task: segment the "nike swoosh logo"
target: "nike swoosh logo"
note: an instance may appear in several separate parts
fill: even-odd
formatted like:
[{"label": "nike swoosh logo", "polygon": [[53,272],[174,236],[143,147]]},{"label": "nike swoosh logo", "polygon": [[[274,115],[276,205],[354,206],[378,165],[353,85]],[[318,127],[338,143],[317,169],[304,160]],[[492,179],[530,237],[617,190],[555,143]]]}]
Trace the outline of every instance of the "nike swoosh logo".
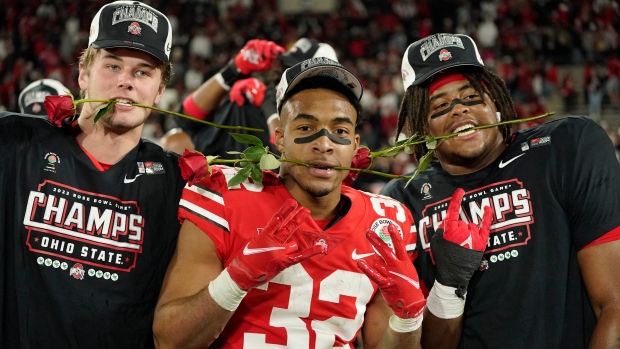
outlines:
[{"label": "nike swoosh logo", "polygon": [[124,181],[125,184],[128,184],[134,182],[138,177],[142,175],[143,174],[138,174],[132,179],[128,179],[126,174],[125,176]]},{"label": "nike swoosh logo", "polygon": [[399,277],[405,280],[414,286],[415,288],[420,289],[420,287],[419,283],[407,276],[393,271],[390,271],[388,272]]},{"label": "nike swoosh logo", "polygon": [[503,168],[518,158],[526,154],[524,153],[517,156],[516,156],[505,162],[504,163],[502,159],[499,164],[499,168]]},{"label": "nike swoosh logo", "polygon": [[376,254],[373,252],[371,253],[357,254],[356,249],[352,252],[352,258],[353,260],[357,260]]},{"label": "nike swoosh logo", "polygon": [[262,253],[271,251],[284,249],[286,247],[282,246],[269,247],[261,248],[248,248],[249,242],[245,247],[243,251],[243,255],[250,255]]}]

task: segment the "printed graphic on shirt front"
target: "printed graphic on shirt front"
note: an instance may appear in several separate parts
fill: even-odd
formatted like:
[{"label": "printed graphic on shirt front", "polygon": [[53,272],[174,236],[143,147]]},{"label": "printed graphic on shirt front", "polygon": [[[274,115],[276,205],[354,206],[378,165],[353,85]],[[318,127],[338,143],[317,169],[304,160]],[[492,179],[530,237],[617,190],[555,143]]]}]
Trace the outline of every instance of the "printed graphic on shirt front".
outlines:
[{"label": "printed graphic on shirt front", "polygon": [[[522,183],[514,179],[508,181],[496,183],[465,193],[461,206],[460,219],[477,224],[481,222],[485,206],[491,206],[493,213],[490,235],[485,254],[504,250],[527,244],[531,237],[530,225],[534,223],[533,210],[529,191],[523,187]],[[422,213],[423,218],[416,222],[416,229],[419,233],[420,243],[427,252],[430,248],[430,238],[436,231],[446,215],[450,198],[429,204],[425,207]]]},{"label": "printed graphic on shirt front", "polygon": [[23,223],[28,232],[26,243],[30,251],[36,252],[74,262],[109,269],[127,272],[134,268],[137,255],[142,252],[144,220],[140,213],[140,209],[135,201],[123,201],[113,197],[79,190],[53,181],[46,180],[39,186],[38,190],[30,192],[26,210],[24,214]]}]

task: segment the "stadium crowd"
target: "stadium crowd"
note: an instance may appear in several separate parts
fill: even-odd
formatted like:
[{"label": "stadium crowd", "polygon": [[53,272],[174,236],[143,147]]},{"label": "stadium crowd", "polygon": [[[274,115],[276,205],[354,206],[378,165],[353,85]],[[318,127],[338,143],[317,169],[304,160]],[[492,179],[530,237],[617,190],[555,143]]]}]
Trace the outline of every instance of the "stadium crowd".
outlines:
[{"label": "stadium crowd", "polygon": [[[557,118],[572,113],[584,113],[598,121],[605,110],[620,111],[620,62],[619,58],[620,1],[616,0],[523,0],[467,1],[395,0],[381,1],[359,0],[333,0],[334,9],[326,14],[309,9],[298,13],[284,13],[278,9],[282,1],[271,0],[183,1],[146,0],[170,18],[174,32],[172,52],[173,78],[159,106],[173,111],[189,93],[214,74],[251,38],[271,40],[287,48],[301,37],[309,37],[331,44],[336,50],[341,63],[361,78],[364,85],[363,105],[366,121],[359,126],[362,142],[372,150],[380,149],[393,142],[398,110],[403,93],[400,68],[402,55],[409,43],[436,32],[452,32],[470,35],[478,42],[484,63],[506,81],[521,118],[549,112],[549,100],[561,101],[562,110],[554,110]],[[18,111],[17,98],[21,90],[33,81],[43,78],[56,79],[69,88],[74,95],[79,91],[77,84],[77,58],[87,43],[90,15],[107,1],[36,0],[32,1],[4,0],[0,20],[0,110]],[[376,159],[374,166],[378,170],[397,174],[409,171],[415,162],[402,153],[395,159]],[[144,137],[156,140],[175,126],[172,118],[161,114],[153,116],[144,132]],[[361,183],[382,183],[388,179],[360,177]],[[618,130],[608,129],[608,134],[619,148]],[[374,191],[379,189],[368,186],[362,189]],[[534,122],[517,127],[530,127]]]}]

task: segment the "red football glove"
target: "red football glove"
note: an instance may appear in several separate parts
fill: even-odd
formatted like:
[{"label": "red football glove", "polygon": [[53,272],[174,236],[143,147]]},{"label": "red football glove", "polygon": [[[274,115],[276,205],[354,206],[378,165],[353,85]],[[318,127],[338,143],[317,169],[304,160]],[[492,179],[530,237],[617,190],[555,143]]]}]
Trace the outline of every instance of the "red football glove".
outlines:
[{"label": "red football glove", "polygon": [[492,209],[486,205],[480,227],[473,223],[467,223],[459,218],[459,214],[464,190],[460,188],[452,195],[446,216],[435,233],[431,238],[431,252],[437,267],[436,272],[436,280],[443,285],[455,288],[455,295],[464,300],[468,284],[475,271],[479,268],[489,236],[492,213]]},{"label": "red football glove", "polygon": [[450,201],[445,219],[444,219],[439,227],[444,229],[444,239],[455,243],[466,248],[483,252],[486,247],[490,231],[490,226],[492,215],[492,209],[488,206],[484,206],[483,220],[479,226],[473,223],[467,223],[459,218],[459,213],[461,208],[461,204],[464,193],[464,189],[458,188],[453,195]]},{"label": "red football glove", "polygon": [[256,107],[260,107],[264,99],[266,88],[265,84],[259,80],[255,78],[249,78],[241,80],[234,83],[229,93],[230,100],[240,106],[244,104],[246,99],[253,105]]},{"label": "red football glove", "polygon": [[298,252],[297,242],[287,240],[309,215],[309,210],[299,205],[295,200],[288,199],[270,220],[260,234],[250,239],[227,268],[230,277],[244,290],[249,290],[269,281],[289,266],[299,263],[317,254],[327,252],[323,245],[318,244]]},{"label": "red football glove", "polygon": [[372,230],[366,231],[366,237],[379,253],[381,257],[375,256],[373,263],[373,267],[370,267],[366,261],[362,259],[357,262],[358,267],[373,281],[377,284],[384,298],[388,304],[393,310],[396,316],[402,319],[415,318],[419,316],[424,311],[426,300],[420,288],[418,275],[411,261],[408,257],[406,251],[403,241],[397,229],[394,225],[389,225],[388,229],[396,254],[394,254],[391,248]]},{"label": "red football glove", "polygon": [[283,47],[278,45],[273,41],[254,39],[247,42],[243,49],[234,57],[234,62],[238,70],[245,75],[249,75],[254,72],[266,70],[270,67],[274,59],[278,58],[278,55],[286,51]]}]

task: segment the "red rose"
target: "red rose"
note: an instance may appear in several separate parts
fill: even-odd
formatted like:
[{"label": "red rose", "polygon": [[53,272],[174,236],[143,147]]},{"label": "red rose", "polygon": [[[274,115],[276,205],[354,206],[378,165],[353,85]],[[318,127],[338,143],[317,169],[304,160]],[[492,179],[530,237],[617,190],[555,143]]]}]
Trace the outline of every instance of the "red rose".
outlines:
[{"label": "red rose", "polygon": [[198,152],[185,150],[184,154],[179,158],[179,165],[181,169],[181,174],[184,179],[187,180],[190,186],[200,181],[206,177],[209,173],[209,166],[206,157],[202,153]]},{"label": "red rose", "polygon": [[75,107],[73,103],[73,99],[68,95],[55,95],[53,96],[46,96],[44,103],[44,107],[49,117],[51,122],[58,127],[62,127],[62,122],[67,118],[75,116]]},{"label": "red rose", "polygon": [[[359,147],[356,153],[353,158],[350,166],[351,168],[366,169],[371,165],[372,161],[370,154],[370,150],[365,147]],[[357,177],[359,175],[359,171],[349,171],[348,176],[342,181],[346,185],[351,186],[353,182]]]}]

